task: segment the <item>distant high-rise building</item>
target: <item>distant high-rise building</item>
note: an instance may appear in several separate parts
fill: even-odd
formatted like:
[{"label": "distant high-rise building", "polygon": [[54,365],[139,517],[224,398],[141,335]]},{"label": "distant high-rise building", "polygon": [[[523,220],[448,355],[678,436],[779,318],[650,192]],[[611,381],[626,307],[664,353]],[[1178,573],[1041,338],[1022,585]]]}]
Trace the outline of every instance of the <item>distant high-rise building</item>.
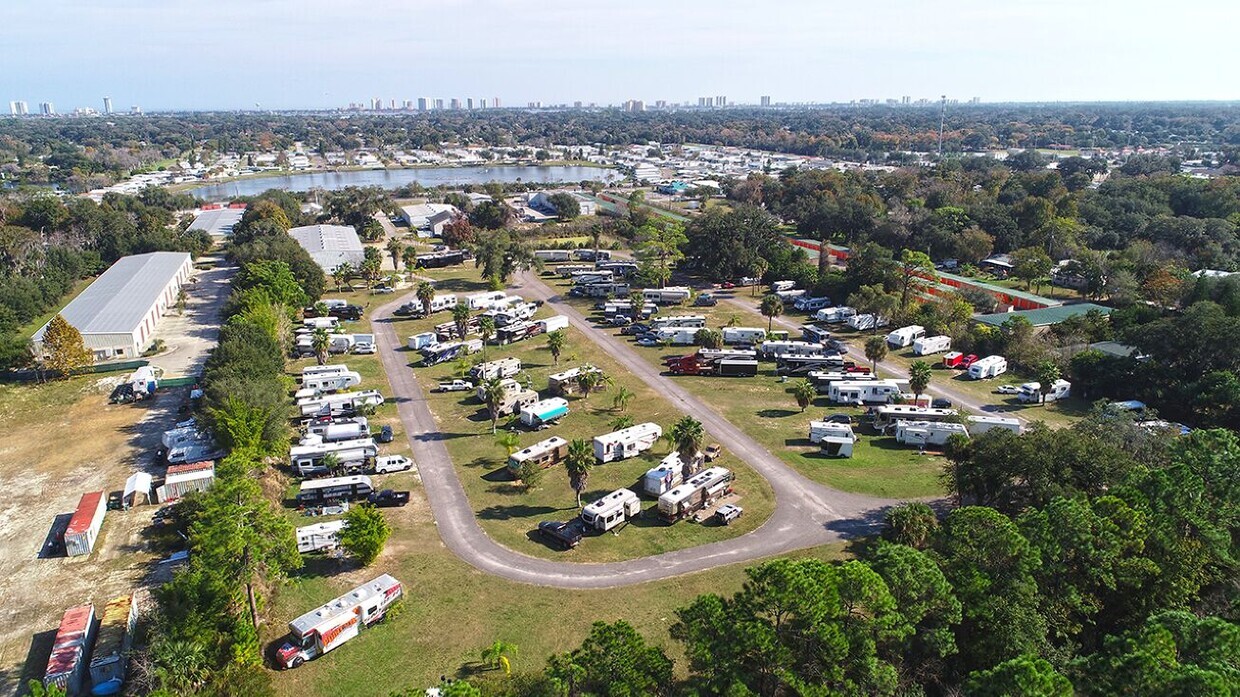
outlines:
[{"label": "distant high-rise building", "polygon": [[715,106],[722,107],[727,106],[727,100],[726,96],[717,96],[715,99]]},{"label": "distant high-rise building", "polygon": [[113,108],[112,101],[111,97],[105,96],[103,99],[104,114],[109,114],[109,115],[113,113]]},{"label": "distant high-rise building", "polygon": [[430,102],[429,98],[423,97],[417,98],[417,109],[420,111],[427,111],[430,106]]},{"label": "distant high-rise building", "polygon": [[478,102],[480,109],[488,109],[487,99],[485,98],[479,98]]},{"label": "distant high-rise building", "polygon": [[395,99],[390,99],[389,102],[389,107],[391,110],[395,110],[397,108],[397,104]]},{"label": "distant high-rise building", "polygon": [[27,102],[20,100],[10,102],[11,114],[17,116],[24,116],[29,114],[29,111]]},{"label": "distant high-rise building", "polygon": [[133,105],[130,109],[130,114],[132,115],[139,116],[143,114],[142,108],[138,105]]},{"label": "distant high-rise building", "polygon": [[704,107],[712,105],[708,102],[712,101],[710,98],[704,97],[698,97],[698,107]]},{"label": "distant high-rise building", "polygon": [[581,101],[575,101],[574,104],[574,108],[582,108],[583,104]]},{"label": "distant high-rise building", "polygon": [[454,110],[459,110],[461,107],[461,103],[459,98],[452,98],[450,101],[450,108]]},{"label": "distant high-rise building", "polygon": [[466,106],[467,110],[474,110],[474,98],[466,98]]},{"label": "distant high-rise building", "polygon": [[760,96],[760,105],[763,107],[767,107],[771,106],[771,96]]},{"label": "distant high-rise building", "polygon": [[661,109],[667,108],[668,104],[667,104],[666,100],[657,100],[655,103],[655,107]]},{"label": "distant high-rise building", "polygon": [[56,115],[56,111],[53,102],[44,102],[40,104],[40,114],[51,116],[52,115]]},{"label": "distant high-rise building", "polygon": [[497,97],[493,97],[492,100],[492,104],[493,108],[501,108],[501,102],[499,98]]},{"label": "distant high-rise building", "polygon": [[435,98],[434,101],[434,108],[437,110],[444,110],[444,100],[441,98]]},{"label": "distant high-rise building", "polygon": [[370,110],[375,111],[380,110],[382,105],[381,99],[377,98],[371,98],[370,103]]}]

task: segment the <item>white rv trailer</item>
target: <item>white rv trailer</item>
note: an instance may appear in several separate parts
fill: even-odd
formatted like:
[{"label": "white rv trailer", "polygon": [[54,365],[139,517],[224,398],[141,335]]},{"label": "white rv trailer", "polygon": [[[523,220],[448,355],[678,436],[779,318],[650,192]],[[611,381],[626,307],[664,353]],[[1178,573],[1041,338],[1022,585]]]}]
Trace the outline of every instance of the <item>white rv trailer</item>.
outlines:
[{"label": "white rv trailer", "polygon": [[796,310],[804,312],[815,312],[821,309],[827,308],[831,302],[829,297],[812,297],[804,295],[794,299],[793,305]]},{"label": "white rv trailer", "polygon": [[[317,438],[319,442],[333,442],[368,437],[370,433],[366,417],[358,417],[347,421],[312,424],[307,428],[307,438]],[[303,445],[312,444],[306,442],[303,438]]]},{"label": "white rv trailer", "polygon": [[328,316],[326,317],[321,317],[307,318],[303,320],[303,326],[310,329],[321,329],[332,330],[338,327],[340,321],[337,317]]},{"label": "white rv trailer", "polygon": [[528,427],[535,428],[544,427],[568,414],[568,404],[566,400],[557,397],[537,401],[521,409],[520,416],[521,423]]},{"label": "white rv trailer", "polygon": [[458,304],[458,300],[456,294],[445,294],[443,295],[436,295],[432,297],[430,308],[432,313],[450,309]]},{"label": "white rv trailer", "polygon": [[434,345],[438,343],[437,333],[433,332],[424,332],[408,337],[407,341],[407,345],[409,349],[417,351],[430,346]]},{"label": "white rv trailer", "polygon": [[296,499],[299,505],[317,505],[327,502],[349,500],[365,499],[374,491],[372,482],[367,475],[352,475],[351,476],[306,480],[301,482]]},{"label": "white rv trailer", "polygon": [[520,413],[523,410],[535,404],[539,401],[540,397],[538,393],[532,390],[527,390],[519,387],[515,390],[506,392],[504,397],[498,406],[497,416],[502,417]]},{"label": "white rv trailer", "polygon": [[886,379],[882,380],[851,380],[834,382],[830,384],[827,394],[830,401],[839,404],[887,403],[892,396],[898,397],[908,384],[907,380]]},{"label": "white rv trailer", "polygon": [[359,373],[351,371],[336,373],[332,373],[324,375],[314,375],[303,377],[302,390],[334,391],[359,386],[362,378]]},{"label": "white rv trailer", "polygon": [[846,320],[847,324],[852,328],[859,331],[869,330],[878,327],[880,328],[889,325],[889,319],[885,317],[878,317],[876,322],[874,314],[855,314]]},{"label": "white rv trailer", "polygon": [[673,451],[662,460],[660,464],[646,472],[642,480],[643,491],[648,495],[658,497],[682,483],[685,470],[684,463],[678,452]]},{"label": "white rv trailer", "polygon": [[322,413],[330,413],[347,409],[356,409],[363,406],[378,406],[384,404],[384,398],[379,392],[372,390],[327,395],[299,402],[299,408],[302,416],[311,416]]},{"label": "white rv trailer", "polygon": [[971,379],[985,379],[995,377],[1006,372],[1007,368],[1007,362],[1004,357],[996,355],[991,355],[976,361],[969,366],[968,370],[968,374]]},{"label": "white rv trailer", "polygon": [[556,315],[540,320],[536,320],[534,323],[540,326],[543,333],[549,333],[561,329],[566,329],[569,325],[569,320],[567,316],[561,315]]},{"label": "white rv trailer", "polygon": [[686,302],[690,299],[692,292],[688,287],[679,287],[669,286],[669,287],[654,289],[643,289],[642,294],[643,300],[662,305],[667,305],[678,304]]},{"label": "white rv trailer", "polygon": [[801,325],[801,339],[809,343],[819,343],[825,346],[830,338],[830,331],[821,327],[811,324]]},{"label": "white rv trailer", "polygon": [[534,303],[519,303],[504,309],[488,311],[493,317],[497,327],[501,327],[521,321],[528,320],[537,312],[538,306]]},{"label": "white rv trailer", "polygon": [[637,516],[641,513],[641,501],[637,494],[628,489],[619,489],[583,507],[580,518],[590,527],[600,531],[608,531]]},{"label": "white rv trailer", "polygon": [[900,421],[931,421],[935,422],[952,420],[959,416],[959,412],[954,409],[938,409],[907,404],[885,404],[872,409],[874,420],[873,425],[877,430],[886,431]]},{"label": "white rv trailer", "polygon": [[336,364],[334,365],[322,365],[308,366],[304,368],[301,373],[301,379],[304,380],[310,377],[316,376],[338,374],[350,372],[348,366],[343,364]]},{"label": "white rv trailer", "polygon": [[649,327],[653,330],[668,328],[702,328],[706,326],[706,317],[699,315],[670,315],[668,316],[662,316],[651,319],[648,323]]},{"label": "white rv trailer", "polygon": [[722,337],[725,344],[747,343],[756,344],[766,340],[767,333],[765,329],[750,327],[724,327],[722,330]]},{"label": "white rv trailer", "polygon": [[1007,430],[1017,434],[1022,433],[1023,429],[1020,420],[1013,418],[984,415],[980,416],[967,416],[966,421],[966,426],[970,436],[976,437],[988,431],[996,429]]},{"label": "white rv trailer", "polygon": [[298,551],[303,554],[336,549],[339,545],[339,534],[346,524],[346,520],[336,520],[295,528]]},{"label": "white rv trailer", "polygon": [[773,359],[788,356],[814,356],[823,354],[826,348],[822,344],[791,340],[783,340],[779,341],[765,341],[757,347],[759,358]]},{"label": "white rv trailer", "polygon": [[850,424],[825,421],[811,421],[808,437],[811,444],[820,444],[824,438],[831,437],[835,437],[848,438],[855,441],[856,437]]},{"label": "white rv trailer", "polygon": [[689,327],[664,327],[654,330],[653,334],[658,341],[673,345],[682,346],[686,346],[693,345],[696,341],[696,336],[700,329]]},{"label": "white rv trailer", "polygon": [[580,391],[579,377],[586,372],[600,372],[599,368],[589,365],[584,365],[554,374],[548,375],[548,390],[555,395],[565,397],[575,394]]},{"label": "white rv trailer", "polygon": [[898,349],[907,347],[911,345],[917,340],[925,337],[925,327],[918,325],[911,325],[894,330],[886,336],[886,343],[892,348]]},{"label": "white rv trailer", "polygon": [[913,349],[914,355],[922,356],[945,352],[950,350],[951,346],[951,337],[944,335],[918,338],[913,344]]},{"label": "white rv trailer", "polygon": [[567,264],[556,267],[555,272],[562,278],[571,278],[574,273],[583,272],[590,272],[596,270],[593,264]]},{"label": "white rv trailer", "polygon": [[553,436],[510,455],[507,462],[507,469],[514,474],[518,474],[522,466],[528,462],[535,464],[543,468],[551,467],[564,459],[567,455],[568,441],[558,436]]},{"label": "white rv trailer", "polygon": [[[329,472],[323,463],[324,458],[330,454],[335,456],[342,465],[355,464],[360,466],[377,455],[377,446],[372,438],[367,437],[331,442],[320,441],[292,447],[289,454],[291,468],[302,477]],[[308,438],[318,438],[316,435]]]},{"label": "white rv trailer", "polygon": [[960,434],[968,438],[968,431],[964,424],[951,422],[911,421],[897,421],[895,436],[897,442],[904,444],[921,446],[930,445],[943,446],[952,435]]},{"label": "white rv trailer", "polygon": [[855,308],[844,306],[838,306],[819,309],[814,316],[815,321],[830,323],[841,323],[846,321],[857,314]]},{"label": "white rv trailer", "polygon": [[861,382],[868,382],[878,380],[877,376],[871,373],[852,373],[836,371],[810,371],[806,376],[815,386],[819,394],[828,394],[831,384],[844,381]]},{"label": "white rv trailer", "polygon": [[703,508],[729,491],[733,475],[729,470],[719,467],[711,467],[696,474],[683,483],[660,495],[658,502],[658,512],[664,518],[673,521],[681,519]]},{"label": "white rv trailer", "polygon": [[290,622],[289,640],[276,651],[277,662],[284,668],[296,668],[304,663],[330,651],[357,636],[362,626],[369,626],[381,620],[388,610],[403,594],[401,583],[389,575],[385,574]]},{"label": "white rv trailer", "polygon": [[[1017,398],[1021,403],[1037,403],[1043,400],[1040,382],[1029,382],[1021,385],[1018,389]],[[1051,384],[1051,389],[1045,396],[1045,401],[1050,402],[1070,397],[1071,384],[1068,380],[1058,379]]]},{"label": "white rv trailer", "polygon": [[[505,394],[515,393],[521,391],[522,387],[517,381],[511,378],[502,378],[500,383]],[[486,398],[485,391],[486,393],[485,385],[479,384],[475,389],[475,397],[481,402],[485,402]]]},{"label": "white rv trailer", "polygon": [[778,280],[772,282],[770,286],[771,293],[776,293],[791,290],[795,288],[797,282],[790,280]]},{"label": "white rv trailer", "polygon": [[462,304],[466,305],[470,310],[486,310],[492,308],[496,302],[503,300],[506,296],[506,293],[502,291],[491,291],[473,294],[464,297]]},{"label": "white rv trailer", "polygon": [[[627,300],[605,301],[602,311],[604,315],[609,317],[617,314],[632,315],[633,311],[633,304]],[[647,317],[658,314],[658,307],[653,303],[643,302],[638,314]]]},{"label": "white rv trailer", "polygon": [[472,367],[469,374],[474,380],[483,381],[498,378],[510,378],[521,371],[521,362],[519,358],[513,357],[507,357],[478,364]]},{"label": "white rv trailer", "polygon": [[662,429],[658,424],[647,422],[617,431],[599,436],[593,439],[594,454],[601,464],[626,459],[637,455],[651,448],[663,434]]},{"label": "white rv trailer", "polygon": [[557,262],[568,261],[572,258],[570,250],[560,249],[547,249],[543,250],[534,250],[534,258],[544,261]]}]

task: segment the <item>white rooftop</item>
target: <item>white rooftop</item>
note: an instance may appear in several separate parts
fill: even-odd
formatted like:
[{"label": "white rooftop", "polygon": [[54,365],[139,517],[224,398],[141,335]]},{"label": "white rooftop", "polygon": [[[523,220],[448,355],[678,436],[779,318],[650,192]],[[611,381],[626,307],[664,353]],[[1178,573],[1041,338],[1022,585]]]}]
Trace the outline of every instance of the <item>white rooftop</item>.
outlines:
[{"label": "white rooftop", "polygon": [[218,208],[220,209],[204,210],[199,212],[188,229],[199,229],[207,232],[214,237],[221,237],[230,236],[235,225],[239,222],[245,211],[244,209],[234,208]]},{"label": "white rooftop", "polygon": [[[60,313],[67,322],[83,334],[128,334],[135,330],[182,267],[191,258],[187,252],[154,252],[121,258],[100,276],[85,290],[68,304]],[[46,328],[46,324],[34,334],[34,340],[41,340]]]},{"label": "white rooftop", "polygon": [[322,268],[329,272],[345,261],[355,266],[360,264],[364,258],[364,254],[362,244],[354,228],[350,226],[334,225],[312,225],[292,228],[288,232],[310,255]]}]

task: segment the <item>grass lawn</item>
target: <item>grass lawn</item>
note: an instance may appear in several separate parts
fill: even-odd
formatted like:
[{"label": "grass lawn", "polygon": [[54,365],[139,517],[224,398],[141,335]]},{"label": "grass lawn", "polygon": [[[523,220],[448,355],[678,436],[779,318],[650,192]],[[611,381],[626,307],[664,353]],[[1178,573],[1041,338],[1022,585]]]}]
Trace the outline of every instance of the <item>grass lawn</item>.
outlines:
[{"label": "grass lawn", "polygon": [[[864,425],[854,428],[860,437],[852,458],[828,458],[818,454],[818,448],[807,441],[809,422],[829,413],[849,413],[859,417],[865,410],[832,406],[821,396],[802,414],[789,390],[793,382],[782,383],[775,375],[773,363],[763,362],[756,378],[727,379],[710,377],[678,376],[673,379],[801,473],[815,480],[841,490],[897,498],[912,498],[943,494],[937,478],[945,461],[939,456],[918,454],[916,450],[895,444],[894,437],[880,436]],[[662,314],[693,314],[706,316],[709,327],[722,327],[735,317],[740,326],[766,327],[766,318],[731,304],[721,304],[709,307],[663,308]],[[634,343],[632,348],[653,365],[662,367],[667,357],[692,353],[696,347],[640,347]],[[590,312],[596,300],[568,297],[568,302],[585,312]],[[557,281],[554,285],[566,293],[570,283]],[[616,329],[600,325],[598,330],[618,333]]]}]

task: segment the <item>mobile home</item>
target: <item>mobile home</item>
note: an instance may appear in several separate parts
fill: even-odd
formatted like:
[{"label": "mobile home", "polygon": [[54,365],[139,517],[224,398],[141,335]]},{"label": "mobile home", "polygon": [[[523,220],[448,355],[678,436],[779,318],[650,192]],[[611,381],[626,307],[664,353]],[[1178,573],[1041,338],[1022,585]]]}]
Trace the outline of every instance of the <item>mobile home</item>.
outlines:
[{"label": "mobile home", "polygon": [[594,455],[600,463],[606,463],[626,459],[637,455],[651,448],[662,435],[662,428],[657,424],[648,422],[596,437],[593,440]]},{"label": "mobile home", "polygon": [[299,505],[314,505],[336,501],[365,499],[374,491],[372,483],[369,477],[364,475],[351,475],[351,476],[310,480],[302,481],[295,499]]},{"label": "mobile home", "polygon": [[628,489],[619,489],[583,507],[581,514],[582,521],[595,530],[604,531],[611,530],[628,520],[641,514],[641,501],[637,494]]},{"label": "mobile home", "polygon": [[547,468],[559,463],[567,456],[568,446],[568,441],[558,436],[552,436],[510,455],[507,462],[507,469],[516,476],[524,464],[532,463],[542,468]]},{"label": "mobile home", "polygon": [[971,379],[984,379],[996,377],[1001,374],[1005,373],[1007,369],[1007,361],[1003,356],[992,355],[973,362],[968,369],[968,374]]},{"label": "mobile home", "polygon": [[925,337],[925,328],[919,325],[911,325],[894,330],[887,335],[886,340],[889,347],[896,349],[904,348],[909,346],[919,339]]},{"label": "mobile home", "polygon": [[951,422],[911,421],[899,421],[896,425],[895,436],[897,443],[922,446],[929,445],[943,446],[952,435],[960,434],[968,438],[968,431],[964,424]]},{"label": "mobile home", "polygon": [[693,475],[690,479],[659,496],[657,509],[660,515],[667,520],[674,521],[685,517],[707,506],[730,491],[730,486],[733,476],[729,470],[719,467],[711,467]]},{"label": "mobile home", "polygon": [[83,493],[63,535],[63,542],[68,556],[90,555],[101,528],[106,508],[106,497],[103,491]]},{"label": "mobile home", "polygon": [[677,287],[669,286],[669,287],[654,289],[644,289],[642,292],[643,299],[650,302],[661,305],[665,305],[680,304],[688,301],[692,295],[692,291],[687,287]]},{"label": "mobile home", "polygon": [[339,547],[339,534],[346,524],[346,520],[334,520],[296,528],[295,532],[298,551],[303,554],[331,550]]},{"label": "mobile home", "polygon": [[945,352],[950,350],[951,346],[951,337],[943,335],[928,337],[923,337],[916,340],[913,345],[913,351],[915,355],[922,356]]},{"label": "mobile home", "polygon": [[568,404],[566,400],[557,397],[538,401],[522,409],[520,415],[520,423],[532,428],[546,426],[568,414]]},{"label": "mobile home", "polygon": [[[1038,403],[1043,400],[1040,382],[1028,382],[1021,385],[1018,389],[1017,398],[1021,403]],[[1050,390],[1045,396],[1045,401],[1050,402],[1070,397],[1071,384],[1068,380],[1058,379],[1051,384]]]},{"label": "mobile home", "polygon": [[886,379],[865,381],[859,380],[840,381],[831,383],[827,393],[829,401],[839,404],[853,404],[876,403],[885,404],[893,396],[899,396],[909,382],[905,380]]}]

